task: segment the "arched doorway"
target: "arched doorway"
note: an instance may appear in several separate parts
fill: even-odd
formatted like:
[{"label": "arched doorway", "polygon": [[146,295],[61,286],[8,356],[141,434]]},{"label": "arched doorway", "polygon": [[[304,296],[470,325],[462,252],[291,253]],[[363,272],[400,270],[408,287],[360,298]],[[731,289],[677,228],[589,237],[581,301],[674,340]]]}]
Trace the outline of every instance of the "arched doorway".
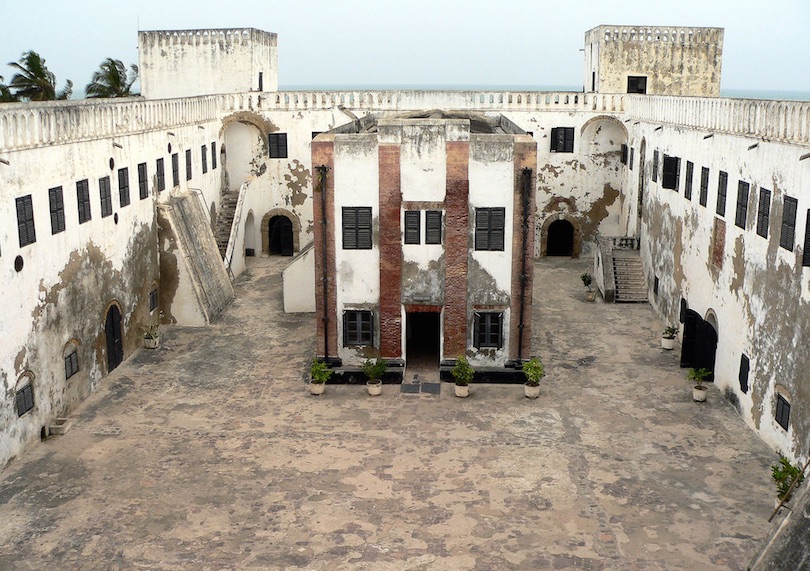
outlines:
[{"label": "arched doorway", "polygon": [[574,255],[574,227],[568,220],[560,219],[551,223],[548,229],[546,256],[565,256],[570,257]]},{"label": "arched doorway", "polygon": [[245,256],[256,256],[255,243],[255,226],[253,213],[249,212],[246,219],[245,228],[245,237],[244,241],[245,247]]},{"label": "arched doorway", "polygon": [[284,216],[278,215],[273,217],[269,220],[268,229],[268,252],[270,255],[293,256],[293,229],[291,220]]},{"label": "arched doorway", "polygon": [[121,314],[117,305],[113,304],[108,310],[105,320],[105,331],[107,351],[108,372],[113,371],[123,360],[123,341],[121,321]]},{"label": "arched doorway", "polygon": [[683,320],[684,326],[682,346],[682,352],[680,366],[684,368],[704,368],[711,371],[711,375],[706,379],[713,382],[716,351],[718,339],[717,330],[710,322],[702,319],[699,314],[687,308],[683,313]]}]

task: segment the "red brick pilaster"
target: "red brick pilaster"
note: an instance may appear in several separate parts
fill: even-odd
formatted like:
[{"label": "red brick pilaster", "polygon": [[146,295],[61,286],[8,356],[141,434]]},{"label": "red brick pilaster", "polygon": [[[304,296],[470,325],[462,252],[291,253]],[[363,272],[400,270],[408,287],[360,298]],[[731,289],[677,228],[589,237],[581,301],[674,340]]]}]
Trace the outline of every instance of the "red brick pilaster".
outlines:
[{"label": "red brick pilaster", "polygon": [[380,288],[380,356],[389,359],[402,357],[401,278],[403,256],[402,251],[400,223],[400,213],[402,200],[400,179],[400,149],[398,145],[379,145],[379,210]]},{"label": "red brick pilaster", "polygon": [[[317,355],[335,358],[338,354],[337,337],[338,318],[336,311],[336,297],[335,234],[338,230],[334,218],[334,140],[312,142],[313,188],[313,206],[315,262],[315,286],[317,337]],[[324,297],[324,242],[326,246],[326,294]],[[324,174],[323,187],[325,196],[322,195],[321,172],[318,167],[328,167]],[[324,332],[325,326],[328,333],[328,356],[325,346]],[[326,214],[326,223],[324,224],[324,201]]]},{"label": "red brick pilaster", "polygon": [[469,238],[469,142],[447,142],[446,147],[445,248],[444,337],[443,358],[453,358],[466,352],[467,344],[467,273]]},{"label": "red brick pilaster", "polygon": [[[509,359],[528,358],[531,354],[531,317],[533,274],[534,231],[537,160],[536,153],[536,144],[528,142],[516,142],[514,150],[514,186],[513,197],[514,203],[512,257],[510,319],[511,324],[509,334],[510,346]],[[526,240],[524,248],[523,216],[524,168],[531,169],[527,206],[526,230],[525,235]],[[522,262],[525,262],[525,282],[523,292],[523,301],[522,355],[517,354],[521,331],[520,327]]]}]

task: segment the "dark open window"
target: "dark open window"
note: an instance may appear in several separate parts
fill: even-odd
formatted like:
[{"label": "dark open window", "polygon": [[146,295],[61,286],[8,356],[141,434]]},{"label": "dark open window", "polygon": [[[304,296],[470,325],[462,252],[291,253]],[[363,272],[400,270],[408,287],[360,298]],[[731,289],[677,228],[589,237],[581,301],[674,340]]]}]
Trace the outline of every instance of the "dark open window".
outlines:
[{"label": "dark open window", "polygon": [[793,251],[795,239],[795,226],[798,204],[797,199],[786,196],[784,200],[784,205],[780,238],[780,246],[790,251]]},{"label": "dark open window", "polygon": [[777,396],[776,407],[775,420],[783,429],[788,430],[791,405],[783,395],[779,394]]},{"label": "dark open window", "polygon": [[736,203],[735,224],[737,226],[744,229],[747,221],[747,212],[749,192],[750,186],[748,182],[743,181],[739,181],[738,186],[737,199]]},{"label": "dark open window", "polygon": [[110,179],[108,175],[99,179],[99,186],[101,209],[101,216],[106,217],[112,215],[112,200],[111,196]]},{"label": "dark open window", "polygon": [[371,207],[342,207],[342,219],[343,249],[371,249],[372,245],[371,230],[372,217],[371,214]]},{"label": "dark open window", "polygon": [[808,209],[806,217],[805,236],[803,252],[802,265],[805,266],[810,266],[810,209]]},{"label": "dark open window", "polygon": [[475,250],[504,251],[505,208],[500,208],[477,208],[475,212]]},{"label": "dark open window", "polygon": [[442,211],[427,211],[425,223],[426,227],[425,236],[425,244],[442,244]]},{"label": "dark open window", "polygon": [[15,395],[16,410],[19,418],[34,408],[34,401],[33,388],[30,382],[18,390]]},{"label": "dark open window", "polygon": [[216,146],[216,142],[211,142],[211,166],[212,170],[218,169],[217,168],[217,159]]},{"label": "dark open window", "polygon": [[178,153],[174,153],[171,155],[172,169],[172,183],[174,187],[179,186],[180,181],[179,174],[179,158]]},{"label": "dark open window", "polygon": [[148,186],[147,167],[146,163],[139,163],[137,169],[138,173],[138,177],[139,199],[146,199],[148,196]]},{"label": "dark open window", "polygon": [[724,171],[720,171],[718,181],[718,192],[716,208],[716,213],[720,216],[724,216],[726,208],[727,187],[728,181],[728,174]]},{"label": "dark open window", "polygon": [[686,170],[684,190],[684,195],[685,199],[690,200],[692,199],[693,178],[694,168],[694,164],[690,161],[686,161]]},{"label": "dark open window", "polygon": [[621,147],[621,163],[623,164],[627,164],[628,160],[628,147],[626,144],[622,144]]},{"label": "dark open window", "polygon": [[124,207],[130,204],[129,178],[128,173],[128,168],[123,168],[118,170],[119,198],[120,207]]},{"label": "dark open window", "polygon": [[502,320],[503,314],[500,312],[476,312],[474,316],[474,346],[477,348],[501,348],[502,344]]},{"label": "dark open window", "polygon": [[78,214],[79,223],[81,224],[91,220],[91,208],[89,190],[89,181],[85,179],[76,182],[77,192]]},{"label": "dark open window", "polygon": [[662,188],[671,189],[677,192],[679,187],[680,165],[680,158],[664,155],[663,161],[663,165]]},{"label": "dark open window", "polygon": [[187,181],[192,179],[192,153],[190,148],[185,151],[185,159],[186,179]]},{"label": "dark open window", "polygon": [[49,189],[49,201],[51,221],[52,234],[56,234],[65,231],[65,216],[64,209],[63,190],[61,186]]},{"label": "dark open window", "polygon": [[646,94],[647,80],[647,76],[628,76],[627,85],[627,93]]},{"label": "dark open window", "polygon": [[158,307],[158,290],[159,289],[155,288],[150,290],[149,295],[149,304],[150,312]]},{"label": "dark open window", "polygon": [[556,127],[551,129],[551,146],[550,150],[554,152],[565,152],[569,153],[573,152],[574,138],[574,127]]},{"label": "dark open window", "polygon": [[64,358],[65,372],[65,378],[68,379],[74,375],[79,371],[78,355],[75,349]]},{"label": "dark open window", "polygon": [[206,174],[208,172],[207,155],[207,151],[208,149],[206,145],[201,145],[201,169],[203,174]]},{"label": "dark open window", "polygon": [[634,148],[630,147],[629,151],[629,155],[628,166],[630,170],[633,170],[634,158]]},{"label": "dark open window", "polygon": [[757,215],[757,234],[765,238],[768,238],[769,221],[770,209],[771,191],[760,187],[760,191]]},{"label": "dark open window", "polygon": [[163,157],[156,160],[156,166],[157,188],[158,192],[165,190],[165,174],[164,161]]},{"label": "dark open window", "polygon": [[373,313],[370,311],[362,311],[350,310],[343,313],[343,330],[344,346],[357,345],[373,345]]},{"label": "dark open window", "polygon": [[656,149],[653,154],[653,163],[651,175],[652,182],[658,182],[659,158],[659,153]]},{"label": "dark open window", "polygon": [[749,358],[744,354],[742,354],[740,362],[739,377],[740,388],[743,393],[747,395],[749,388],[748,382],[750,365]]},{"label": "dark open window", "polygon": [[420,244],[421,224],[420,220],[421,218],[421,211],[415,210],[417,211],[407,211],[404,213],[405,227],[405,235],[404,240],[405,244]]},{"label": "dark open window", "polygon": [[32,196],[30,194],[23,197],[16,198],[16,206],[18,229],[18,234],[20,247],[36,242],[34,219],[32,200]]},{"label": "dark open window", "polygon": [[272,133],[268,135],[269,149],[269,158],[287,158],[287,133]]},{"label": "dark open window", "polygon": [[701,181],[699,201],[700,205],[706,207],[708,200],[709,171],[708,167],[702,167],[701,174]]}]

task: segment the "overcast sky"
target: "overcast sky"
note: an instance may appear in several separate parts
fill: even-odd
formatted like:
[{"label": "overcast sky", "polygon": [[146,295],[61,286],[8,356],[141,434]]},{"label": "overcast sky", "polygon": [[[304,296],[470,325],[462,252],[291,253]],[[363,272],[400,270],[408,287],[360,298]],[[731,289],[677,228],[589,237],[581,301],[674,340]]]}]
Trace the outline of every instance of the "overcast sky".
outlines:
[{"label": "overcast sky", "polygon": [[61,88],[66,78],[72,79],[79,94],[104,58],[110,57],[137,64],[137,30],[253,27],[279,34],[279,87],[341,85],[363,86],[394,85],[422,85],[565,86],[582,88],[584,31],[601,24],[707,26],[725,28],[722,80],[723,89],[810,90],[810,0],[498,0],[408,0],[394,3],[383,0],[238,0],[230,2],[205,0],[28,0],[0,0],[0,73],[9,81],[13,71],[3,63],[18,60],[23,51],[33,49],[43,56]]}]

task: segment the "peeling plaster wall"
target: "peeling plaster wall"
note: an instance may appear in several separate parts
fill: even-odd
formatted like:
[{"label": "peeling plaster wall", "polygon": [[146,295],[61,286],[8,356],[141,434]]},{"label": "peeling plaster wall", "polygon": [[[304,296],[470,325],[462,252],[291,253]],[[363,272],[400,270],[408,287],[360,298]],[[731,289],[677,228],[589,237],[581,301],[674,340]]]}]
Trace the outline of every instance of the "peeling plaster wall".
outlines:
[{"label": "peeling plaster wall", "polygon": [[[642,124],[631,135],[631,144],[636,146],[643,136],[647,143],[647,174],[651,172],[654,149],[664,154],[681,157],[681,172],[678,192],[661,187],[660,171],[657,183],[649,180],[643,205],[642,228],[642,257],[649,284],[656,275],[659,279],[659,296],[651,296],[651,303],[666,322],[677,324],[680,298],[686,299],[690,308],[706,319],[710,311],[717,317],[718,335],[714,383],[734,401],[744,421],[772,447],[794,458],[806,458],[810,444],[810,419],[805,410],[810,398],[810,362],[804,342],[810,335],[810,268],[802,268],[807,213],[810,208],[810,166],[797,160],[808,148],[760,141],[757,147],[749,149],[757,140],[716,133],[706,140],[703,132],[668,126],[656,132],[654,125]],[[779,247],[784,196],[798,198],[794,251]],[[783,386],[791,397],[790,429],[786,432],[775,421],[776,384]],[[767,240],[756,233],[758,205],[761,187],[772,191]],[[745,229],[735,225],[738,181],[750,182]],[[729,173],[725,215],[717,215],[718,179],[720,170]],[[749,392],[743,394],[738,377],[741,353],[750,357]],[[704,166],[710,169],[706,208],[699,204],[701,170]],[[694,163],[692,199],[685,199],[686,160]],[[726,225],[722,244],[715,244],[720,235],[715,235],[717,220]],[[714,256],[715,246],[722,247],[722,258]]]}]

